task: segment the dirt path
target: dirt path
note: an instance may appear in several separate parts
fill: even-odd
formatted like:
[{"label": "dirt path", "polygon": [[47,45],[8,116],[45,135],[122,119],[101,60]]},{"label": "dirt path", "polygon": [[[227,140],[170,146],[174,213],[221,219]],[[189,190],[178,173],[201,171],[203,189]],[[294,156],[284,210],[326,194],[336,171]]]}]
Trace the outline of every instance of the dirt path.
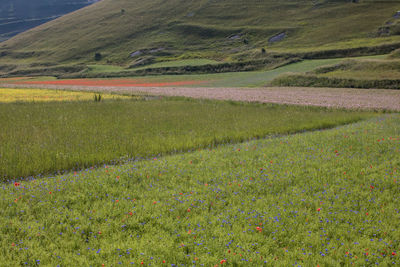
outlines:
[{"label": "dirt path", "polygon": [[[372,89],[334,88],[283,87],[254,88],[206,88],[198,87],[194,88],[178,87],[113,87],[91,86],[27,85],[23,87],[54,89],[64,89],[86,91],[97,91],[135,94],[139,93],[152,95],[175,96],[180,96],[198,98],[243,101],[250,101],[266,103],[276,103],[305,105],[350,108],[384,109],[391,110],[400,111],[400,90]],[[0,85],[0,87],[22,87],[21,85],[9,84]]]}]

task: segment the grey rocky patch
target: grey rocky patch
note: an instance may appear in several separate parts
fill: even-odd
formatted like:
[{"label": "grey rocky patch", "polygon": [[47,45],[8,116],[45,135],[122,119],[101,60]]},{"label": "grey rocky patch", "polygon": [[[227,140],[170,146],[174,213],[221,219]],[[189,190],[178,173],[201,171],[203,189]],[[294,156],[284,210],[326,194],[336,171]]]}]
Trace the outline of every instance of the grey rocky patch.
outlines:
[{"label": "grey rocky patch", "polygon": [[398,19],[400,18],[400,11],[397,11],[395,15],[394,14],[393,18]]},{"label": "grey rocky patch", "polygon": [[155,53],[160,52],[166,49],[164,48],[161,47],[161,48],[152,49],[148,51],[148,52],[152,54]]},{"label": "grey rocky patch", "polygon": [[283,40],[287,35],[285,32],[281,32],[283,33],[280,33],[270,38],[269,38],[268,42],[271,43],[273,43],[278,42]]},{"label": "grey rocky patch", "polygon": [[130,57],[133,57],[141,55],[143,52],[141,50],[137,50],[139,51],[136,51],[130,54]]},{"label": "grey rocky patch", "polygon": [[146,56],[148,57],[138,58],[132,62],[131,63],[128,68],[134,68],[143,66],[148,65],[154,63],[154,57],[150,56]]},{"label": "grey rocky patch", "polygon": [[228,38],[231,40],[236,40],[241,38],[241,35],[240,34],[236,34],[236,35],[229,36]]}]

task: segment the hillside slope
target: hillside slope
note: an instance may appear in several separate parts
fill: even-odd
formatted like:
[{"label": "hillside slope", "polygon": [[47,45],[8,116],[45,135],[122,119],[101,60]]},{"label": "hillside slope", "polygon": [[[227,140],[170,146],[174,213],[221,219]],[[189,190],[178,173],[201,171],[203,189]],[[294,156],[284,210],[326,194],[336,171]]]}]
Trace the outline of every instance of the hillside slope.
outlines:
[{"label": "hillside slope", "polygon": [[400,43],[400,35],[395,31],[383,31],[384,26],[396,24],[400,17],[397,12],[400,8],[400,1],[360,0],[356,3],[350,0],[216,0],[104,0],[30,30],[0,44],[0,54],[2,62],[44,62],[49,63],[92,62],[96,52],[98,61],[106,63],[120,63],[129,64],[153,59],[162,60],[182,58],[197,58],[230,59],[254,54],[264,47],[269,51],[307,51],[317,49],[331,49],[366,46],[374,46],[386,43]]},{"label": "hillside slope", "polygon": [[44,23],[68,13],[98,1],[99,0],[10,0],[4,1],[0,1],[0,41],[3,41],[17,34]]}]

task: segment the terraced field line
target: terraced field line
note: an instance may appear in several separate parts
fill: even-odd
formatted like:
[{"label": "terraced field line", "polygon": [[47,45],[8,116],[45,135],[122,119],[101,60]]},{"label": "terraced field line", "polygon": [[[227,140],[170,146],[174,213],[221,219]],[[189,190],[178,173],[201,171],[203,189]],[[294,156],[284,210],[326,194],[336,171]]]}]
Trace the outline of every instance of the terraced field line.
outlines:
[{"label": "terraced field line", "polygon": [[124,87],[102,86],[83,86],[51,85],[26,85],[4,84],[3,87],[21,87],[55,89],[63,89],[85,91],[108,92],[135,94],[161,95],[164,96],[181,96],[195,98],[257,102],[268,103],[290,104],[318,106],[348,108],[352,109],[356,108],[367,109],[383,109],[396,111],[400,111],[400,90],[376,89],[333,88],[290,87],[283,87],[247,88],[208,88],[198,87],[194,88],[178,87]]}]

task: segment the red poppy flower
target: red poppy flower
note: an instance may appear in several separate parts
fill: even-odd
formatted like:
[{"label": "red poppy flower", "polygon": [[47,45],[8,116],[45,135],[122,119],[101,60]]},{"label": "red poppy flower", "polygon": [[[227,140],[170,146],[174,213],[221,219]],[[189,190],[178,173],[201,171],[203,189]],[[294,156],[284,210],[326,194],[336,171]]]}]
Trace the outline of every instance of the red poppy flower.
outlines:
[{"label": "red poppy flower", "polygon": [[16,187],[20,186],[20,183],[19,182],[15,182],[14,185]]}]

